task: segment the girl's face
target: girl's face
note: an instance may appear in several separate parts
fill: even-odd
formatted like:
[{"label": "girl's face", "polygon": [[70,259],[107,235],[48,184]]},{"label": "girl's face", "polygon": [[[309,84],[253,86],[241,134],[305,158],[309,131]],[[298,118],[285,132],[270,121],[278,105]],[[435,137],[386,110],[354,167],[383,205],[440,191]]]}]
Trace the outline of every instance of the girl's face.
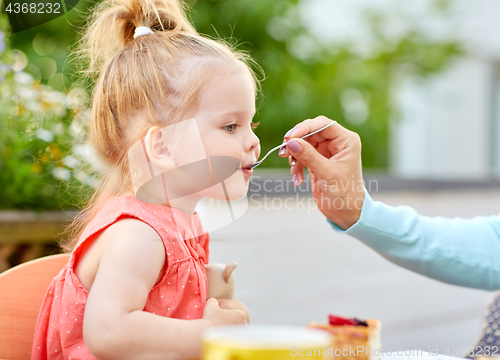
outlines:
[{"label": "girl's face", "polygon": [[240,199],[246,196],[252,171],[246,168],[257,160],[260,154],[259,140],[254,133],[252,120],[255,113],[255,84],[248,70],[242,66],[237,69],[223,71],[201,90],[196,109],[190,114],[188,119],[164,128],[152,127],[143,139],[135,144],[129,153],[129,163],[131,167],[131,174],[138,174],[134,180],[137,188],[144,188],[141,194],[143,201],[153,201],[149,193],[160,195],[168,193],[165,198],[169,205],[191,212],[201,198],[206,197],[223,201],[231,201]]},{"label": "girl's face", "polygon": [[189,119],[173,125],[168,129],[179,128],[178,135],[166,135],[166,138],[176,138],[180,140],[171,148],[174,167],[179,171],[170,172],[165,182],[169,192],[184,195],[177,202],[196,202],[200,199],[206,197],[223,201],[240,199],[246,196],[252,171],[245,168],[257,160],[260,154],[259,140],[253,131],[252,119],[255,114],[255,95],[254,82],[248,70],[242,66],[235,69],[222,71],[220,75],[214,77],[200,92],[196,109],[188,115]]},{"label": "girl's face", "polygon": [[[224,200],[235,200],[240,199],[246,195],[252,171],[244,168],[257,161],[260,154],[260,141],[253,131],[253,125],[252,120],[255,114],[255,84],[247,69],[242,67],[237,70],[229,71],[222,75],[217,77],[207,86],[201,92],[197,109],[193,117],[196,121],[206,157],[221,156],[230,157],[233,161],[228,161],[227,168],[232,175],[223,182],[227,191],[222,191],[220,184],[203,192],[203,196]],[[239,168],[233,174],[233,168],[238,167],[239,162]]]}]

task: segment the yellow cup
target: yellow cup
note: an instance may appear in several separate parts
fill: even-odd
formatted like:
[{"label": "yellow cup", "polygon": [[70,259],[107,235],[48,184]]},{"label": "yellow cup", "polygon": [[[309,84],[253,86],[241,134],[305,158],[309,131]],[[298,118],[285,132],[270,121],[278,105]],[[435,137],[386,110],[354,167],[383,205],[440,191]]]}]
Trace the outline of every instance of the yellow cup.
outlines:
[{"label": "yellow cup", "polygon": [[303,358],[312,359],[323,359],[328,352],[329,345],[331,341],[329,334],[323,331],[314,329],[308,329],[304,327],[268,325],[230,325],[210,327],[203,334],[203,360],[278,360]]}]

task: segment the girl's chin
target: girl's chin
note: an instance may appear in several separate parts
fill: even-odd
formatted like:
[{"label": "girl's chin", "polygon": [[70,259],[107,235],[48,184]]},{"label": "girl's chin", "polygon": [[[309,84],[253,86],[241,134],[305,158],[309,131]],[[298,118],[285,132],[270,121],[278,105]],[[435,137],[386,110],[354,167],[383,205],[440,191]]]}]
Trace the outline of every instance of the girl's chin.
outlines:
[{"label": "girl's chin", "polygon": [[217,200],[224,201],[234,201],[239,200],[246,197],[248,189],[248,184],[244,186],[239,185],[237,189],[236,187],[226,186],[226,191],[220,188],[207,194],[206,193],[207,197]]}]

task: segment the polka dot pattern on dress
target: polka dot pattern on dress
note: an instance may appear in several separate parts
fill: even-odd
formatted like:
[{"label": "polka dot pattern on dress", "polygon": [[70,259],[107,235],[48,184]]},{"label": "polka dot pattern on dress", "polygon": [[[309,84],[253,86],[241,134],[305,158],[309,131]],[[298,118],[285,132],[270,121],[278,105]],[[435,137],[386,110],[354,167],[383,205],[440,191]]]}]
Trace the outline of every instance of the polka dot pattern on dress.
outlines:
[{"label": "polka dot pattern on dress", "polygon": [[[206,271],[204,266],[209,254],[209,234],[201,232],[202,226],[198,216],[189,214],[160,205],[143,203],[133,197],[110,200],[84,230],[79,242],[75,248],[66,270],[55,277],[53,281],[58,281],[58,286],[51,286],[42,306],[44,310],[35,332],[33,349],[41,348],[52,353],[64,353],[64,358],[71,359],[80,358],[93,359],[84,344],[82,331],[83,315],[88,294],[83,287],[74,273],[73,266],[79,253],[78,249],[94,234],[106,228],[125,215],[134,217],[150,225],[161,237],[167,255],[166,264],[158,282],[152,287],[143,310],[155,315],[187,320],[202,318],[206,297]],[[200,244],[188,250],[184,238],[192,239],[192,244]],[[55,348],[52,344],[59,344]],[[203,257],[202,252],[206,253]]]}]

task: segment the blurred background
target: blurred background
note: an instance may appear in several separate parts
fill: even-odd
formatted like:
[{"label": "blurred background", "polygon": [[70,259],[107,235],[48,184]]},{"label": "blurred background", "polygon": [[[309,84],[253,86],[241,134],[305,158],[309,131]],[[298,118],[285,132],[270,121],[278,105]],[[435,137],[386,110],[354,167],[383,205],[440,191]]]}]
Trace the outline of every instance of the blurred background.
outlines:
[{"label": "blurred background", "polygon": [[[282,141],[282,136],[299,121],[323,114],[361,135],[364,174],[373,197],[393,205],[409,205],[428,216],[469,217],[499,213],[500,141],[500,21],[500,2],[493,0],[421,0],[415,1],[391,0],[189,0],[191,19],[200,33],[221,37],[248,51],[265,72],[256,118],[263,153]],[[446,285],[396,267],[351,238],[334,233],[311,201],[307,183],[295,190],[291,182],[286,161],[274,155],[256,170],[249,191],[249,211],[233,224],[212,234],[212,262],[238,261],[238,295],[248,306],[255,322],[305,325],[311,321],[326,322],[326,313],[382,319],[382,342],[385,348],[439,348],[440,353],[463,355],[474,343],[479,332],[482,312],[492,293]],[[12,34],[3,4],[0,19],[0,212],[0,269],[58,251],[57,238],[90,194],[97,179],[92,167],[92,149],[86,144],[85,127],[90,115],[92,85],[79,78],[70,52],[91,3],[81,0],[75,8],[51,22]]]}]

